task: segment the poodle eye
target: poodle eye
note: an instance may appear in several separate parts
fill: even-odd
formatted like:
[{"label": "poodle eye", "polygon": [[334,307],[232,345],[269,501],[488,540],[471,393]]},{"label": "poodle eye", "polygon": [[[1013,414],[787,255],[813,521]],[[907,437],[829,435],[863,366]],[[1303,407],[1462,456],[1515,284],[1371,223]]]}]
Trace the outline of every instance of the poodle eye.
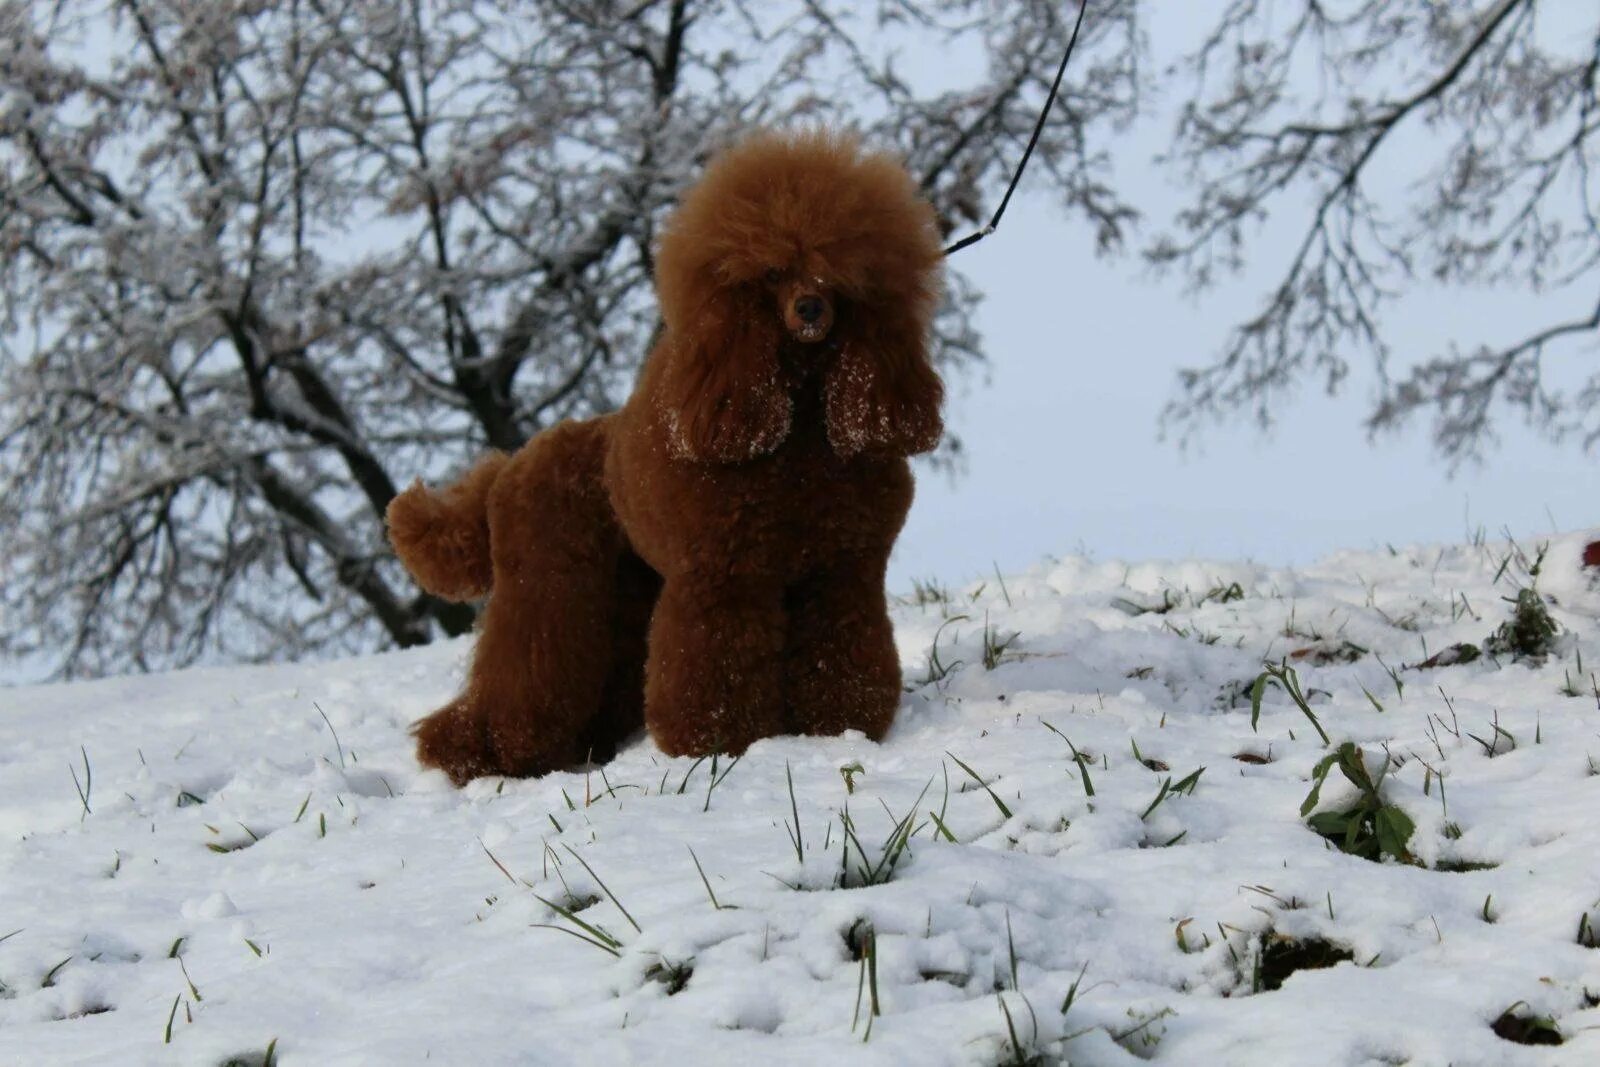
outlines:
[{"label": "poodle eye", "polygon": [[782,271],[776,268],[772,268],[765,271],[763,278],[764,282],[769,286],[776,286],[782,279]]}]

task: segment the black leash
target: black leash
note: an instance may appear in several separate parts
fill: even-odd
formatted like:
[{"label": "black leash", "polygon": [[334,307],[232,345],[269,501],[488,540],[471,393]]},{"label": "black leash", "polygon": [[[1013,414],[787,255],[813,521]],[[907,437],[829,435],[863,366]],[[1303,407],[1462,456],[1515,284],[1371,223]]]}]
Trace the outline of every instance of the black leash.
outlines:
[{"label": "black leash", "polygon": [[987,225],[945,248],[944,255],[949,256],[980,241],[996,230],[1038,141],[1047,118],[1055,100],[1067,66],[1073,52],[1089,0],[1081,0],[1080,10],[1063,57],[1024,153],[1013,175],[1000,204]]}]

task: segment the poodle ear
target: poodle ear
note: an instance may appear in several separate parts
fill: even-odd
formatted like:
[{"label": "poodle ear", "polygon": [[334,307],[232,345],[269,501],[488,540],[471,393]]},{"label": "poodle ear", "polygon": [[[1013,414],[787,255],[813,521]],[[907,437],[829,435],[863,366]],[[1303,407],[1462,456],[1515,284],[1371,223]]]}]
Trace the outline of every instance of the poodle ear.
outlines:
[{"label": "poodle ear", "polygon": [[789,433],[792,416],[791,399],[780,378],[778,355],[779,325],[776,315],[752,293],[723,290],[663,341],[665,363],[656,389],[665,412],[671,446],[680,457],[702,462],[733,463],[751,459],[774,450]]},{"label": "poodle ear", "polygon": [[844,345],[824,385],[828,440],[840,457],[864,454],[911,456],[929,451],[937,445],[943,429],[940,411],[943,398],[943,382],[932,368],[927,351],[924,324],[910,317],[900,323],[878,319]]}]

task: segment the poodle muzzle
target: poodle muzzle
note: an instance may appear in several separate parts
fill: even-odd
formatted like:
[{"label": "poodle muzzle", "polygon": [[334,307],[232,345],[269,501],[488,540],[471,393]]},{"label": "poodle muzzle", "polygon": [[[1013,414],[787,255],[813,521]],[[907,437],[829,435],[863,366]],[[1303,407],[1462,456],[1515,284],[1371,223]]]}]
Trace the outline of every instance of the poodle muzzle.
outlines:
[{"label": "poodle muzzle", "polygon": [[827,338],[834,327],[836,316],[835,302],[826,288],[814,282],[793,282],[783,287],[780,304],[785,327],[793,339],[804,344],[815,344]]}]

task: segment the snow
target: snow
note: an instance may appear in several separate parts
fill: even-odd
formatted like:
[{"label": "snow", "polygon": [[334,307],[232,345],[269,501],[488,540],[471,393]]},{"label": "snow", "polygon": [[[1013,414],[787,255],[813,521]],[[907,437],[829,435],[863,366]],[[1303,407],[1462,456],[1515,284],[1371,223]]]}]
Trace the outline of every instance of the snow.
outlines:
[{"label": "snow", "polygon": [[[415,764],[405,727],[456,690],[468,642],[328,664],[205,670],[0,693],[0,1064],[261,1062],[270,1041],[280,1064],[486,1063],[1000,1064],[1024,1057],[1077,1064],[1572,1064],[1600,1062],[1600,953],[1578,942],[1581,917],[1600,926],[1600,711],[1587,674],[1600,655],[1600,592],[1580,564],[1584,535],[1519,546],[1493,542],[1341,554],[1299,570],[1207,561],[1120,563],[1071,558],[900,603],[895,616],[908,690],[898,723],[882,745],[855,738],[765,740],[711,779],[709,762],[664,758],[641,736],[606,767],[530,781],[481,780],[460,791]],[[1413,819],[1415,865],[1347,856],[1310,830],[1298,814],[1324,747],[1301,708],[1270,687],[1253,731],[1248,687],[1266,662],[1344,641],[1366,650],[1352,663],[1290,659],[1332,743],[1356,741],[1373,771],[1394,755],[1381,795]],[[1564,639],[1543,664],[1500,657],[1436,669],[1407,668],[1460,641],[1482,645],[1534,568]],[[1257,991],[1253,974],[1268,931],[1277,939],[1325,938],[1352,958]],[[845,802],[869,866],[908,811],[913,835],[885,882],[863,887],[854,845],[848,887],[837,888]],[[1530,1047],[1496,1037],[1490,1025],[1509,1009],[1554,1020],[1565,1045]],[[617,943],[616,954],[548,926],[577,929],[538,898],[565,904]],[[1320,811],[1347,805],[1355,794],[1336,771],[1324,786]],[[870,945],[881,1016],[871,1017],[860,952]],[[984,618],[1008,644],[993,670],[984,665]],[[1191,792],[1155,797],[1204,766]],[[1085,754],[1092,797],[1062,735]],[[945,677],[927,682],[934,635]],[[794,854],[789,773],[804,854]]]}]

